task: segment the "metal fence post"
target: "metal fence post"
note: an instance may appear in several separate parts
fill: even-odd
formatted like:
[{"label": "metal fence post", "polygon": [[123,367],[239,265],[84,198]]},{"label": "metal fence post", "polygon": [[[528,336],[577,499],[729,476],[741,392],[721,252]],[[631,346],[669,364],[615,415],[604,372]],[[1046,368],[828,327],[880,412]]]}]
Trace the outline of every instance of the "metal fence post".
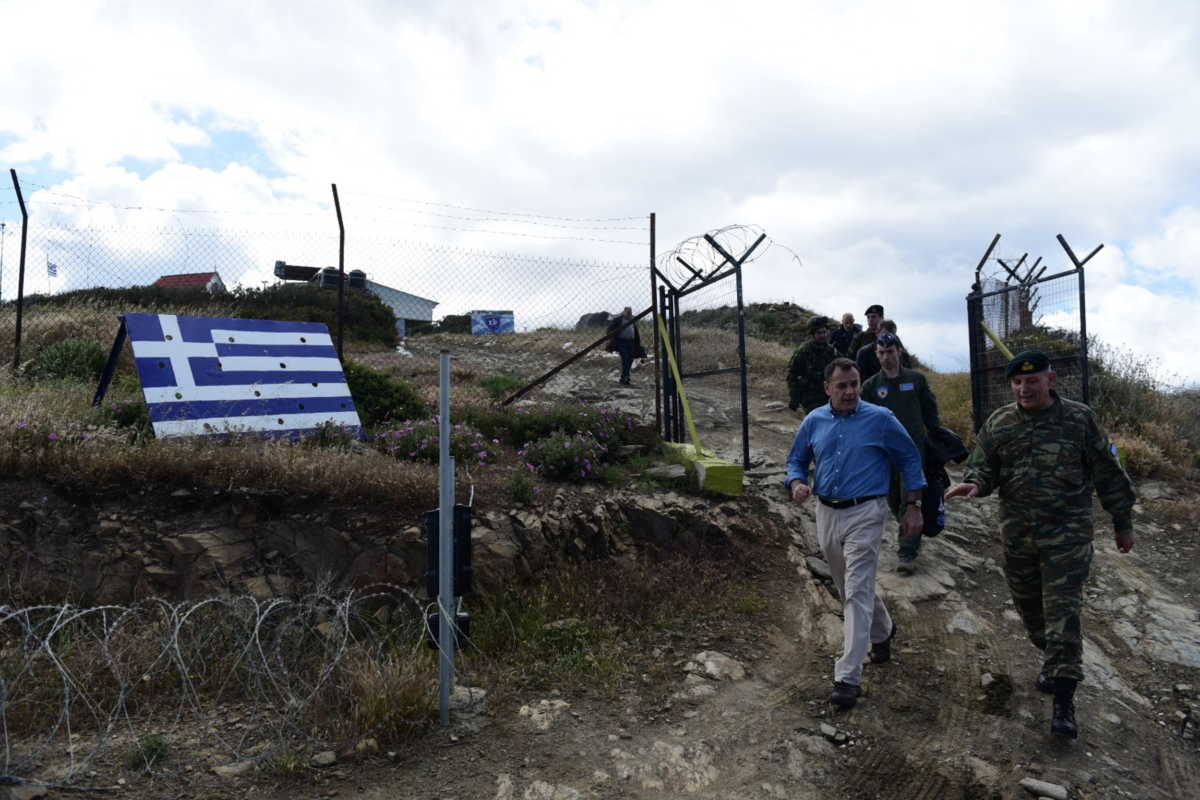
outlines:
[{"label": "metal fence post", "polygon": [[660,351],[660,333],[658,323],[659,316],[657,306],[656,233],[656,214],[651,212],[649,222],[650,254],[650,267],[651,299],[653,338],[655,397],[655,429],[661,432],[662,420],[661,368]]},{"label": "metal fence post", "polygon": [[440,354],[439,393],[439,582],[438,602],[439,622],[438,638],[440,690],[439,694],[440,722],[444,726],[449,724],[449,702],[454,676],[454,651],[456,646],[453,623],[457,623],[453,584],[454,556],[453,541],[454,493],[454,465],[450,453],[450,354],[443,349]]},{"label": "metal fence post", "polygon": [[738,353],[740,365],[740,388],[743,458],[743,465],[744,471],[750,471],[749,425],[748,402],[748,370],[746,350],[746,337],[745,310],[743,297],[742,266],[738,261],[735,275],[738,312]]},{"label": "metal fence post", "polygon": [[23,312],[23,290],[25,271],[28,222],[28,214],[19,182],[15,169],[10,169],[10,175],[18,201],[22,216],[21,238],[19,263],[18,286],[16,304],[16,316],[13,371],[19,367],[21,356],[21,347]]},{"label": "metal fence post", "polygon": [[339,230],[339,272],[337,326],[337,349],[339,360],[343,359],[343,339],[345,278],[344,259],[345,232],[338,192],[336,184],[331,184]]}]

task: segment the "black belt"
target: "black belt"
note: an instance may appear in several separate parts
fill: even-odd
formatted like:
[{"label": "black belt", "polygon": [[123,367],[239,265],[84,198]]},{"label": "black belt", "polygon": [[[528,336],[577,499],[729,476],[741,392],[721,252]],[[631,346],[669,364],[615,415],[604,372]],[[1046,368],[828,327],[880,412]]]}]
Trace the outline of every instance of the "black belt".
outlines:
[{"label": "black belt", "polygon": [[883,496],[881,495],[873,495],[854,498],[842,499],[834,499],[818,496],[818,499],[822,504],[835,509],[843,509],[868,502]]}]

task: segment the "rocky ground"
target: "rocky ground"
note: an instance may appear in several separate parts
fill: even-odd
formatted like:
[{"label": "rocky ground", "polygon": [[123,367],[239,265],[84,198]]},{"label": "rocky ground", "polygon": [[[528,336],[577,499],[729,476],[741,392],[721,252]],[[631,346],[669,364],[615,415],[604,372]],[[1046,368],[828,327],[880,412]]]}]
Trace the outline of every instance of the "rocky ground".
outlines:
[{"label": "rocky ground", "polygon": [[[248,768],[218,777],[209,763],[130,780],[116,791],[131,797],[321,797],[570,800],[577,798],[978,798],[1196,798],[1200,793],[1200,600],[1197,595],[1198,531],[1165,515],[1171,504],[1196,499],[1196,484],[1141,484],[1136,521],[1140,541],[1132,554],[1117,553],[1106,520],[1098,516],[1097,551],[1084,613],[1086,679],[1078,696],[1081,739],[1067,743],[1049,736],[1050,699],[1032,687],[1039,663],[1010,604],[998,560],[994,499],[951,504],[946,532],[925,544],[916,575],[899,576],[893,548],[885,547],[878,586],[900,626],[892,664],[867,667],[862,701],[849,713],[834,713],[827,703],[833,661],[840,648],[840,606],[832,595],[816,545],[812,509],[789,503],[781,487],[784,459],[798,420],[782,407],[774,376],[756,376],[751,393],[751,468],[746,497],[725,502],[675,495],[655,499],[659,511],[705,526],[722,517],[770,532],[739,556],[761,561],[756,587],[769,599],[769,611],[753,629],[719,628],[710,636],[678,641],[654,657],[671,660],[670,679],[627,689],[616,699],[553,692],[496,698],[461,692],[450,724],[400,752],[328,753],[328,765],[301,770],[295,778],[265,778]],[[557,377],[544,391],[653,415],[652,379],[638,370],[632,387],[617,387],[613,357],[597,354]],[[688,386],[704,445],[735,461],[741,452],[736,382],[718,378]],[[497,371],[511,355],[481,350],[456,357],[482,371]]]}]

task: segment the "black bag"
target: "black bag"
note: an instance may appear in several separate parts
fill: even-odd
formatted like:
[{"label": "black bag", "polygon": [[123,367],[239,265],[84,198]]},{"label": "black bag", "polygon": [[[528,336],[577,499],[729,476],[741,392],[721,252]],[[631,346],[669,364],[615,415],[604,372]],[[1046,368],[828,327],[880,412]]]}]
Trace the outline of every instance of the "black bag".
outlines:
[{"label": "black bag", "polygon": [[960,437],[951,430],[943,426],[935,430],[929,431],[926,440],[926,463],[941,465],[951,462],[960,463],[969,456],[969,452]]}]

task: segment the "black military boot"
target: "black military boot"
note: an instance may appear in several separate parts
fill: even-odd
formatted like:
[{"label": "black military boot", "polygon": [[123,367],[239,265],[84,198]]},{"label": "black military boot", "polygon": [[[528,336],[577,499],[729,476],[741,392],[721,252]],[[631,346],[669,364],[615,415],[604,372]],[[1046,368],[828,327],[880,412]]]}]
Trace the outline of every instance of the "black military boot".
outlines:
[{"label": "black military boot", "polygon": [[1054,690],[1053,713],[1051,725],[1051,733],[1058,735],[1068,737],[1073,739],[1078,738],[1078,728],[1075,717],[1073,700],[1077,684],[1075,679],[1056,677],[1054,681]]}]

